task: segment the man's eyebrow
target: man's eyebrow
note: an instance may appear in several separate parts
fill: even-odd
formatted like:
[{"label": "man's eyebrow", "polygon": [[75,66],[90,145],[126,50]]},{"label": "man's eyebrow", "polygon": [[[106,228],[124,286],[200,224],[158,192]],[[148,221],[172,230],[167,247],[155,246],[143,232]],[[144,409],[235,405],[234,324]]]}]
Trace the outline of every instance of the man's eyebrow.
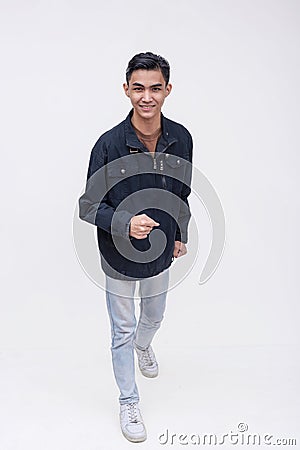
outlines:
[{"label": "man's eyebrow", "polygon": [[[144,87],[144,85],[140,83],[136,82],[132,83],[133,86],[137,86]],[[162,86],[162,83],[157,83],[150,86],[151,87],[158,87]]]}]

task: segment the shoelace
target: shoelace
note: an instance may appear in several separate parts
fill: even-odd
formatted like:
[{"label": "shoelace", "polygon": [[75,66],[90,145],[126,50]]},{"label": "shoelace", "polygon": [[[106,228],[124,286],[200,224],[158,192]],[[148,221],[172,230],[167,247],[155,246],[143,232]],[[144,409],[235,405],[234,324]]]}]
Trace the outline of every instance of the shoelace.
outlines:
[{"label": "shoelace", "polygon": [[153,365],[155,362],[153,353],[151,351],[149,347],[148,349],[144,350],[142,354],[142,359],[144,364],[149,365]]},{"label": "shoelace", "polygon": [[132,423],[138,423],[138,416],[137,405],[134,403],[129,403],[127,406],[128,411],[129,415],[129,421]]}]

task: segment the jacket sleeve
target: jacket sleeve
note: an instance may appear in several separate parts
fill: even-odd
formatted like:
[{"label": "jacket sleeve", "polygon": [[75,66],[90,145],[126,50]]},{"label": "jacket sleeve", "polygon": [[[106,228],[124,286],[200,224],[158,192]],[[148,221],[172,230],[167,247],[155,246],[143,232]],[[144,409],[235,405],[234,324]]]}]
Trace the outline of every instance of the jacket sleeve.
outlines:
[{"label": "jacket sleeve", "polygon": [[178,218],[177,229],[175,237],[175,240],[184,243],[188,243],[188,225],[191,217],[190,206],[189,208],[188,197],[191,192],[192,165],[193,143],[192,138],[189,134],[188,150],[189,148],[189,162],[186,166],[185,177],[184,176],[185,183],[183,183],[180,197],[182,201]]},{"label": "jacket sleeve", "polygon": [[[86,186],[84,194],[79,199],[79,217],[83,220],[95,225],[105,231],[120,237],[129,239],[129,230],[132,214],[126,211],[117,211],[109,204],[107,192],[108,190],[106,178],[107,150],[105,142],[100,138],[96,143],[92,150],[89,163]],[[114,216],[113,227],[112,225],[112,217]]]}]

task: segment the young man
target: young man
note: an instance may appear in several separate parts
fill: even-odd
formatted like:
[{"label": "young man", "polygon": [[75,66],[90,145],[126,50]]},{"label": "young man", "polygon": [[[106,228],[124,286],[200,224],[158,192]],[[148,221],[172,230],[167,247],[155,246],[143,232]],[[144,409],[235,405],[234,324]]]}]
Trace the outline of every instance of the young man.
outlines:
[{"label": "young man", "polygon": [[[139,395],[135,380],[134,349],[137,355],[139,368],[144,376],[154,379],[158,374],[158,365],[152,348],[150,344],[163,319],[169,280],[169,267],[174,259],[186,254],[187,230],[190,214],[187,198],[190,193],[192,150],[192,139],[190,133],[181,125],[164,117],[160,111],[166,98],[173,88],[169,82],[170,68],[168,62],[162,57],[148,52],[135,55],[129,62],[123,87],[133,107],[125,120],[101,136],[92,150],[88,171],[86,191],[80,199],[80,218],[96,225],[102,267],[106,276],[106,298],[112,336],[112,359],[115,378],[120,391],[120,419],[122,432],[129,441],[142,443],[146,438],[146,431],[139,408]],[[135,283],[139,283],[140,315],[137,327],[134,309]]]}]

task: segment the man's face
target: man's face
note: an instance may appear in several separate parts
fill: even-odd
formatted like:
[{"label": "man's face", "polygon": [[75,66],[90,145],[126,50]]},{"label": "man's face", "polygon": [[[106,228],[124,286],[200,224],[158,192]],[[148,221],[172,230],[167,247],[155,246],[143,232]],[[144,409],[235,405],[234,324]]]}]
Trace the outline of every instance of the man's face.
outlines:
[{"label": "man's face", "polygon": [[159,70],[146,70],[140,69],[133,72],[129,81],[129,86],[125,82],[123,86],[125,93],[130,99],[136,115],[143,119],[151,119],[160,116],[162,106],[166,97],[171,92],[172,84],[166,84],[161,71]]}]

